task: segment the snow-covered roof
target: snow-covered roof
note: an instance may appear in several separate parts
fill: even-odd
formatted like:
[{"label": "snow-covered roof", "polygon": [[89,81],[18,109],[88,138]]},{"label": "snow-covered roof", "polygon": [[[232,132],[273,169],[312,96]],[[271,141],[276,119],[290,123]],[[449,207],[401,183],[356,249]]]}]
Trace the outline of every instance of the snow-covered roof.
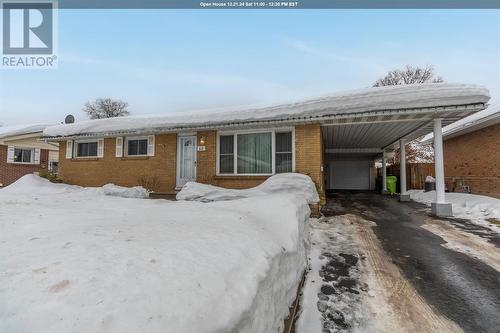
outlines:
[{"label": "snow-covered roof", "polygon": [[[489,126],[500,123],[500,102],[496,101],[490,105],[485,110],[481,111],[459,120],[443,128],[443,138],[448,139],[468,133]],[[433,138],[433,133],[429,133],[421,139],[421,142],[425,144],[430,143]]]},{"label": "snow-covered roof", "polygon": [[334,115],[344,115],[376,111],[409,109],[464,105],[486,103],[489,99],[489,91],[482,86],[462,84],[433,83],[429,84],[407,85],[370,88],[340,93],[304,101],[259,108],[242,109],[223,112],[217,109],[210,113],[195,113],[176,115],[140,116],[133,116],[83,121],[71,124],[65,124],[49,127],[44,130],[44,137],[62,137],[96,135],[109,135],[119,133],[128,133],[172,131],[185,129],[208,128],[216,128],[223,125],[254,124],[269,122],[296,123],[300,121],[319,121],[322,117]]},{"label": "snow-covered roof", "polygon": [[30,134],[41,132],[46,128],[54,124],[24,124],[22,125],[21,125],[0,126],[0,138],[4,138],[14,136]]}]

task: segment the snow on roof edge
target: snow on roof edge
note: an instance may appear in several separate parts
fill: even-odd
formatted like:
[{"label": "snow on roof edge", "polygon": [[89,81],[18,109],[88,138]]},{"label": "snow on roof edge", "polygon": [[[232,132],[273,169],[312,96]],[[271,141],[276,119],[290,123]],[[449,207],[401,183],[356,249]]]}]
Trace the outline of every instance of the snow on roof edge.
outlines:
[{"label": "snow on roof edge", "polygon": [[369,88],[345,92],[319,98],[306,100],[299,102],[275,105],[267,107],[220,112],[179,115],[135,116],[83,121],[75,123],[52,126],[45,129],[43,134],[44,138],[56,138],[87,136],[92,136],[125,133],[138,133],[172,131],[187,129],[216,127],[227,125],[259,123],[273,121],[284,121],[300,119],[308,119],[330,115],[344,115],[356,113],[436,107],[466,105],[480,103],[485,104],[489,99],[489,92],[486,88],[477,85],[438,83],[428,84],[407,85]]},{"label": "snow on roof edge", "polygon": [[42,133],[45,128],[55,125],[53,124],[23,124],[21,125],[14,125],[0,126],[0,139],[4,139],[8,137],[38,133],[38,132]]}]

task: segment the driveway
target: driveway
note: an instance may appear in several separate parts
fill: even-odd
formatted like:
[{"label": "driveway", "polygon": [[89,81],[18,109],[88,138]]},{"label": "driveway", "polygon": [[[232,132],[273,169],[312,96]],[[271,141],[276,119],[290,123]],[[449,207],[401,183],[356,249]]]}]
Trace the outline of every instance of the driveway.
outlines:
[{"label": "driveway", "polygon": [[[312,225],[310,262],[311,270],[304,289],[302,318],[298,321],[299,331],[311,328],[315,317],[308,308],[317,301],[321,322],[321,329],[328,332],[360,330],[365,331],[395,331],[400,332],[429,331],[500,332],[500,236],[464,220],[448,219],[436,219],[430,216],[427,207],[415,202],[401,203],[395,198],[367,192],[337,192],[330,197],[323,211],[325,218]],[[329,272],[339,272],[339,265],[344,268],[343,277],[333,276]],[[342,286],[345,280],[350,281],[349,289]],[[329,293],[327,298],[322,291]]]}]

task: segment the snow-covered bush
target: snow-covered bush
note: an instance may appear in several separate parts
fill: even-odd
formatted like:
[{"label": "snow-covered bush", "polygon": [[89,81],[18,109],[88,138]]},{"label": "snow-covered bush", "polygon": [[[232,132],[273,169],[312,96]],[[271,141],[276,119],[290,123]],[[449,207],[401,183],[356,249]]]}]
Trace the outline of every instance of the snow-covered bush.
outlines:
[{"label": "snow-covered bush", "polygon": [[149,197],[149,192],[144,188],[140,186],[130,187],[125,187],[119,186],[112,184],[105,184],[102,188],[104,194],[106,195],[122,197],[127,198],[145,198]]},{"label": "snow-covered bush", "polygon": [[186,184],[177,195],[177,200],[198,201],[206,202],[232,200],[250,197],[256,197],[268,194],[292,194],[300,197],[306,200],[310,204],[319,203],[319,196],[314,183],[309,176],[297,173],[284,173],[272,176],[260,185],[253,188],[240,190],[230,189],[209,185],[192,182]]}]

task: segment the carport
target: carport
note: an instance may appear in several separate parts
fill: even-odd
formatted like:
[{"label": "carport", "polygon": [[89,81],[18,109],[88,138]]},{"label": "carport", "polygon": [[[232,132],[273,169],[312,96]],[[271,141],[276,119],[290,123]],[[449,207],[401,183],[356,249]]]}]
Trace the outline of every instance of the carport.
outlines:
[{"label": "carport", "polygon": [[467,97],[456,90],[456,85],[452,95],[444,93],[439,95],[419,95],[419,90],[410,91],[404,96],[394,96],[394,101],[387,98],[370,111],[362,112],[350,112],[346,110],[322,121],[322,138],[324,150],[324,174],[326,190],[375,190],[375,160],[382,160],[383,168],[382,192],[386,194],[386,170],[385,166],[388,153],[392,152],[397,147],[401,148],[400,160],[400,201],[409,201],[406,187],[405,152],[404,146],[408,142],[433,131],[434,137],[436,188],[436,201],[432,203],[432,210],[435,215],[442,216],[452,216],[451,204],[445,202],[445,194],[442,137],[442,127],[478,111],[483,110],[489,97],[483,93],[476,96],[471,96],[471,91],[467,90]]}]

